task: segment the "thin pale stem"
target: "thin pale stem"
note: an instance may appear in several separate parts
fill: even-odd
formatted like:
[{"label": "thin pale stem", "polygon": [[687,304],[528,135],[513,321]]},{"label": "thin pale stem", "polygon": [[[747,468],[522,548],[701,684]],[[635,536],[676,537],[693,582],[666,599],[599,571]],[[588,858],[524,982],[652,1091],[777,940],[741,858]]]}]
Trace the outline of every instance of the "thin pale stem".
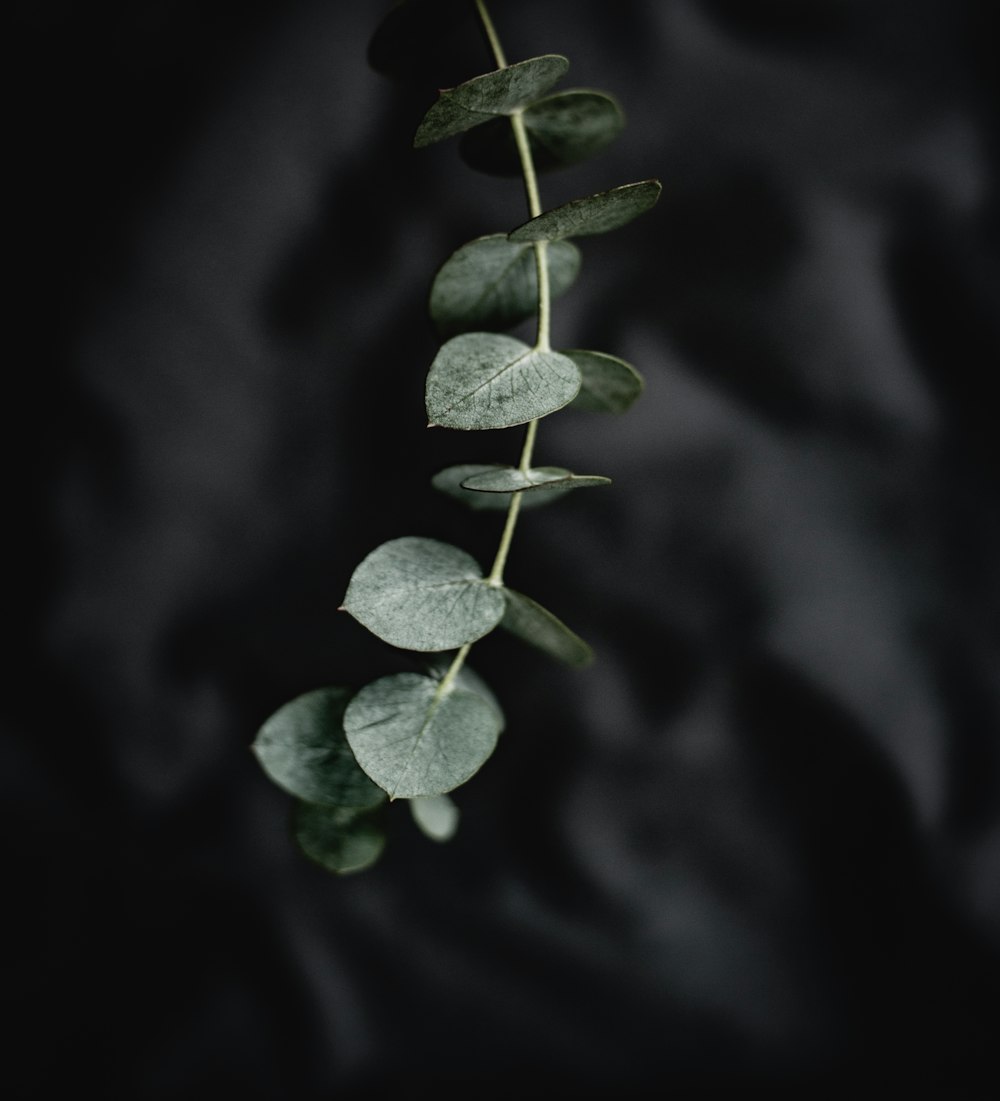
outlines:
[{"label": "thin pale stem", "polygon": [[435,699],[440,700],[450,693],[454,685],[455,680],[465,662],[473,643],[466,643],[457,651],[456,655],[441,681],[435,693]]},{"label": "thin pale stem", "polygon": [[[542,212],[536,172],[522,111],[517,111],[511,117],[511,124],[522,169],[528,206],[531,218],[538,217]],[[534,245],[538,291],[538,322],[536,348],[541,351],[550,351],[550,307],[551,297],[547,258],[548,241],[537,241]]]},{"label": "thin pale stem", "polygon": [[[521,166],[530,218],[538,217],[542,212],[536,172],[522,110],[513,112],[510,119]],[[538,319],[536,351],[550,351],[550,305],[551,297],[547,258],[547,242],[541,241],[534,244],[538,290]],[[502,585],[504,571],[521,505],[521,493],[512,493],[503,533],[488,581],[492,585]],[[475,0],[478,13],[485,33],[499,67],[504,68],[507,62],[484,0]],[[528,424],[519,467],[523,473],[530,469],[538,423],[537,418]]]},{"label": "thin pale stem", "polygon": [[520,470],[525,473],[530,469],[533,451],[538,425],[538,419],[529,422],[527,429],[519,466]]},{"label": "thin pale stem", "polygon": [[487,10],[484,0],[475,0],[478,14],[499,70],[507,67],[507,62],[494,26]]},{"label": "thin pale stem", "polygon": [[519,513],[522,493],[515,492],[511,494],[511,499],[503,532],[491,572],[487,580],[490,585],[497,586],[502,585],[504,571]]},{"label": "thin pale stem", "polygon": [[518,110],[511,115],[510,119],[517,149],[522,169],[530,216],[534,218],[539,216],[542,212],[536,172],[527,132],[523,117],[523,110]]}]

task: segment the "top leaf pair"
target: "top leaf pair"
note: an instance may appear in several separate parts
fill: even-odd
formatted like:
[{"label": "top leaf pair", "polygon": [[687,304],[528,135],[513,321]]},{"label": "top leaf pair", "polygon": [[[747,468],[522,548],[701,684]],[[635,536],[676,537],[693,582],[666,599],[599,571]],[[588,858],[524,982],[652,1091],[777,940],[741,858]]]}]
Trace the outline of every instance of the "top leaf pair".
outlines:
[{"label": "top leaf pair", "polygon": [[616,100],[601,92],[575,89],[546,96],[546,92],[567,73],[569,62],[565,57],[553,54],[532,58],[474,78],[444,92],[426,114],[415,135],[413,146],[420,148],[463,133],[459,152],[471,167],[494,175],[517,176],[521,170],[515,141],[507,120],[515,113],[521,112],[537,170],[546,171],[578,163],[608,145],[624,127],[624,117]]}]

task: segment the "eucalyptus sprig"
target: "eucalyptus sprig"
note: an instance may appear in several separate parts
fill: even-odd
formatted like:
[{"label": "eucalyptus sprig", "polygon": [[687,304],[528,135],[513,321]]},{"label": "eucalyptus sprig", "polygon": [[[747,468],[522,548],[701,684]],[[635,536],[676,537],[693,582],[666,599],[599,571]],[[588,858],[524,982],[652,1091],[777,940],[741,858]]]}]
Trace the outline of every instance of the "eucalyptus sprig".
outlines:
[{"label": "eucalyptus sprig", "polygon": [[[429,303],[431,318],[444,342],[429,368],[425,394],[428,425],[475,431],[526,427],[518,464],[473,463],[450,467],[434,476],[432,486],[476,510],[502,510],[506,517],[489,572],[458,546],[408,535],[378,546],[356,567],[341,607],[379,638],[398,649],[450,656],[422,672],[390,673],[355,691],[340,687],[319,688],[288,703],[265,722],[252,747],[268,776],[297,799],[293,831],[305,854],[333,872],[351,872],[371,865],[383,850],[387,803],[405,798],[419,827],[434,840],[445,840],[455,832],[459,812],[447,795],[474,775],[493,752],[505,718],[492,692],[467,664],[472,645],[499,626],[568,665],[583,666],[593,659],[591,648],[544,606],[505,585],[504,574],[521,508],[550,503],[569,491],[610,484],[605,477],[532,464],[539,420],[563,408],[623,413],[641,393],[642,379],[630,363],[605,352],[550,347],[552,301],[571,287],[582,263],[576,239],[622,227],[657,203],[661,187],[656,179],[631,183],[543,210],[537,173],[570,165],[600,151],[623,127],[622,112],[613,97],[593,90],[551,91],[570,67],[567,59],[554,53],[508,64],[483,0],[472,0],[497,68],[440,93],[415,132],[417,149],[459,135],[461,156],[475,170],[523,178],[529,219],[506,232],[486,234],[459,247],[442,265],[433,281]],[[401,34],[401,23],[436,9],[432,0],[410,0],[396,7],[377,31],[373,45]],[[530,345],[503,331],[534,317],[536,338]],[[437,15],[453,10],[454,3],[441,3]]]}]

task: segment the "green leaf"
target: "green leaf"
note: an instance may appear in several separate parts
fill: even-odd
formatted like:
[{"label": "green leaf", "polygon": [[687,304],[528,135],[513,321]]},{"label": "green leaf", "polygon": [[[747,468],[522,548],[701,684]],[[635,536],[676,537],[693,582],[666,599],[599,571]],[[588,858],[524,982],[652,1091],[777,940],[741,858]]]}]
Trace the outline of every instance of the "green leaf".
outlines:
[{"label": "green leaf", "polygon": [[513,230],[507,235],[511,241],[559,240],[567,238],[599,234],[621,227],[651,208],[658,200],[662,187],[658,180],[647,180],[617,187],[605,192],[574,200],[548,211]]},{"label": "green leaf", "polygon": [[370,808],[381,802],[385,794],[365,775],[356,762],[343,732],[343,715],[352,693],[346,688],[326,687],[305,694],[284,705],[265,722],[251,748],[268,777],[284,790],[306,802],[352,808]]},{"label": "green leaf", "polygon": [[393,798],[439,795],[450,791],[470,778],[492,753],[502,725],[495,707],[477,693],[455,684],[448,692],[442,693],[440,680],[408,672],[381,678],[361,690],[348,705],[344,722],[347,738],[362,769]]},{"label": "green leaf", "polygon": [[369,812],[340,807],[329,807],[300,802],[296,806],[293,821],[293,834],[298,845],[305,855],[328,871],[343,874],[360,871],[374,863],[381,854],[385,843],[385,835],[379,820]]},{"label": "green leaf", "polygon": [[413,143],[414,147],[423,147],[463,132],[501,116],[508,116],[539,97],[565,75],[570,63],[564,56],[552,54],[535,57],[476,77],[442,93],[425,115],[417,130]]},{"label": "green leaf", "polygon": [[439,842],[450,840],[457,831],[460,813],[453,801],[446,794],[429,797],[416,797],[408,801],[412,816],[419,829],[429,838]]},{"label": "green leaf", "polygon": [[[494,693],[482,678],[466,663],[459,671],[456,678],[456,685],[478,695],[494,709],[499,725],[499,732],[502,733],[506,723],[504,714]],[[439,681],[443,678],[449,666],[445,664],[437,676]]]},{"label": "green leaf", "polygon": [[580,392],[571,404],[573,408],[589,411],[621,413],[627,410],[641,394],[644,384],[642,377],[636,369],[624,360],[604,353],[574,349],[562,351],[565,355],[572,359],[581,372],[582,383]]},{"label": "green leaf", "polygon": [[[610,96],[598,91],[575,89],[554,94],[536,101],[524,109],[522,116],[527,132],[536,171],[548,171],[575,164],[595,154],[608,145],[622,130],[625,120],[619,104]],[[512,130],[507,121],[497,119],[465,134],[460,143],[460,154],[470,167],[490,174],[513,177],[521,174],[521,164]]]},{"label": "green leaf", "polygon": [[551,613],[531,599],[511,589],[505,589],[507,609],[501,625],[516,636],[568,664],[576,666],[586,665],[593,660],[593,652],[590,646]]},{"label": "green leaf", "polygon": [[562,489],[566,490],[611,484],[611,479],[601,476],[575,475],[561,467],[538,467],[524,471],[510,466],[497,468],[469,476],[461,484],[463,488],[477,492],[509,494],[513,492],[532,493],[538,490]]},{"label": "green leaf", "polygon": [[392,645],[415,651],[453,650],[486,634],[498,623],[504,612],[504,601],[498,588],[487,584],[475,559],[459,548],[430,539],[406,536],[381,545],[362,561],[352,575],[342,607],[376,635]]},{"label": "green leaf", "polygon": [[[493,708],[496,714],[501,733],[506,723],[505,716],[494,693],[482,678],[466,663],[460,669],[455,679],[456,685],[477,694]],[[428,674],[439,682],[443,680],[451,666],[454,655],[450,654],[435,658],[428,663]]]},{"label": "green leaf", "polygon": [[[477,238],[459,248],[438,271],[431,289],[429,307],[431,317],[440,333],[445,336],[473,330],[508,328],[534,315],[538,300],[537,273],[534,244],[510,242],[504,233]],[[581,261],[579,250],[570,242],[557,242],[546,251],[552,298],[562,295],[576,279]]]},{"label": "green leaf", "polygon": [[[434,488],[458,500],[473,510],[492,511],[505,511],[509,506],[510,494],[484,493],[464,489],[462,483],[468,478],[481,473],[507,469],[499,464],[460,464],[438,472],[431,480]],[[521,509],[543,505],[564,495],[569,489],[554,487],[545,487],[529,494],[522,501]]]},{"label": "green leaf", "polygon": [[455,336],[440,349],[431,366],[426,383],[426,408],[431,425],[470,430],[500,429],[525,423],[555,411],[570,402],[579,391],[580,373],[571,359],[555,352],[537,350],[512,337],[492,333],[476,332]]}]

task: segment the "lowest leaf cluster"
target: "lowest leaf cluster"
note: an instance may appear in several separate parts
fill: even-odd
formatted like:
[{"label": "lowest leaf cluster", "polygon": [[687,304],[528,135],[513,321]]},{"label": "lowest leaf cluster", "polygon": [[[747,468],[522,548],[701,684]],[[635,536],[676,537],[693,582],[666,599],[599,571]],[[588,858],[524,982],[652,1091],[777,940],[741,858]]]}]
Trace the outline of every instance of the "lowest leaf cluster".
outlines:
[{"label": "lowest leaf cluster", "polygon": [[[449,467],[432,478],[433,487],[475,510],[503,512],[505,519],[495,560],[487,573],[464,549],[427,538],[404,535],[374,549],[353,571],[342,608],[390,646],[438,657],[423,671],[385,675],[355,692],[343,687],[324,687],[295,699],[273,715],[259,731],[253,749],[269,777],[297,799],[294,832],[304,853],[335,873],[369,866],[382,852],[387,803],[406,799],[419,827],[440,841],[454,833],[459,813],[446,794],[471,778],[491,754],[504,727],[504,715],[491,691],[466,663],[472,645],[499,626],[569,665],[585,665],[593,656],[588,645],[533,598],[510,589],[502,578],[520,508],[551,503],[569,491],[609,484],[609,479],[531,463],[539,420],[563,408],[622,413],[640,395],[643,380],[631,365],[607,352],[550,347],[550,302],[572,286],[582,261],[575,240],[623,226],[655,204],[661,188],[655,179],[631,183],[543,211],[538,195],[537,173],[573,164],[605,147],[623,127],[622,111],[611,97],[593,90],[550,91],[569,69],[564,56],[546,55],[507,65],[483,2],[474,4],[493,50],[497,68],[441,93],[416,129],[416,148],[459,136],[461,156],[474,170],[524,177],[529,219],[505,232],[488,234],[460,246],[436,273],[429,300],[431,318],[445,342],[431,363],[426,382],[426,412],[429,425],[473,431],[527,427],[518,464],[475,463]],[[405,38],[405,24],[434,6],[426,1],[397,6],[375,36]],[[531,345],[504,331],[535,317],[537,338]]]}]

